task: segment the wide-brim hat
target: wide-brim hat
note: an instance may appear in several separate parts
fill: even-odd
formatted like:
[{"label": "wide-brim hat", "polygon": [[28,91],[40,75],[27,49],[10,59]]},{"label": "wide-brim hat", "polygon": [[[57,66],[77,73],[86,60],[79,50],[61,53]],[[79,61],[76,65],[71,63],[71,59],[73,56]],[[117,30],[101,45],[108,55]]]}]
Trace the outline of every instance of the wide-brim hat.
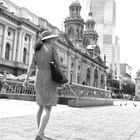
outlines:
[{"label": "wide-brim hat", "polygon": [[41,40],[45,40],[53,38],[58,38],[59,36],[59,35],[51,33],[50,31],[45,30],[45,31],[41,33]]}]

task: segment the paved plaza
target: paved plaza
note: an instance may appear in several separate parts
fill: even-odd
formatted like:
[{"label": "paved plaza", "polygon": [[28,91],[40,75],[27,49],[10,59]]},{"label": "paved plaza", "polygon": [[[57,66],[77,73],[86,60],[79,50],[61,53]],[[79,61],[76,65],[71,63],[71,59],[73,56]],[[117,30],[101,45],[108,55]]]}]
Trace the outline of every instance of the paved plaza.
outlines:
[{"label": "paved plaza", "polygon": [[[114,106],[101,106],[97,107],[79,108],[74,108],[63,105],[58,105],[52,109],[52,112],[50,120],[45,132],[45,134],[48,138],[48,140],[140,140],[140,103],[131,101],[114,101]],[[14,100],[4,99],[0,99],[0,140],[34,140],[37,131],[36,120],[36,116],[37,106],[35,102],[31,102]]]}]

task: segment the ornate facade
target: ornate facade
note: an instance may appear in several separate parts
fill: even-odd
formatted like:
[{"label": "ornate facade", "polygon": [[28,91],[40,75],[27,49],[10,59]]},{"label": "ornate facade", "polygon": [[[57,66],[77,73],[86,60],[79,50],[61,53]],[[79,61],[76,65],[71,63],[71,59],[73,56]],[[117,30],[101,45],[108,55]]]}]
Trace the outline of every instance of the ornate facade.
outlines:
[{"label": "ornate facade", "polygon": [[[70,4],[69,9],[69,17],[66,18],[64,22],[65,24],[65,33],[62,35],[60,40],[58,40],[58,45],[60,49],[58,50],[60,55],[60,59],[62,63],[63,63],[65,68],[63,69],[67,76],[68,76],[69,82],[73,82],[101,88],[105,88],[106,72],[107,67],[106,67],[105,63],[106,62],[101,59],[100,54],[101,54],[100,49],[97,43],[98,37],[98,35],[94,28],[95,24],[95,22],[92,16],[92,12],[90,10],[88,20],[84,22],[84,20],[80,15],[81,6],[78,0],[75,1]],[[85,31],[84,28],[84,24],[85,26]]]},{"label": "ornate facade", "polygon": [[[21,8],[17,6],[8,0],[3,0],[3,3],[0,4],[0,64],[0,73],[4,73],[5,69],[7,73],[11,73],[17,76],[18,74],[26,73],[29,64],[32,58],[33,49],[33,45],[35,41],[36,37],[36,33],[42,28],[48,29],[53,32],[61,34],[60,38],[57,42],[59,57],[62,64],[62,68],[68,78],[69,82],[78,83],[101,88],[105,88],[106,70],[107,68],[105,64],[105,60],[103,61],[100,56],[101,52],[100,53],[100,48],[97,43],[98,39],[98,35],[94,28],[95,22],[92,16],[92,12],[90,10],[88,20],[84,22],[84,20],[80,15],[81,6],[79,1],[72,2],[70,6],[69,5],[69,10],[70,14],[65,20],[65,33],[61,33],[58,29],[52,25],[46,20],[42,18],[38,17],[25,8]],[[85,30],[83,29],[85,25]]]},{"label": "ornate facade", "polygon": [[33,50],[33,45],[35,41],[36,37],[36,33],[38,32],[40,28],[46,28],[54,32],[59,32],[57,28],[52,25],[46,20],[37,16],[25,8],[21,8],[10,1],[8,0],[2,0],[0,4],[0,73],[4,73],[5,69],[7,73],[11,73],[17,76],[21,74],[26,72],[32,56]]}]

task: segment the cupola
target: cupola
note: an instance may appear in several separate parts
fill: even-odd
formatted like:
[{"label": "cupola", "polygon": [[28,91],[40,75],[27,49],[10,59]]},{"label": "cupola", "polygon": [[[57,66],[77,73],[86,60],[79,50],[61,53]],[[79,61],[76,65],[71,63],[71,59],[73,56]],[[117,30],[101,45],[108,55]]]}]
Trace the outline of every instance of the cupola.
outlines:
[{"label": "cupola", "polygon": [[81,8],[80,2],[78,0],[74,0],[76,1],[73,1],[69,7],[70,12],[70,16],[80,16],[80,12]]}]

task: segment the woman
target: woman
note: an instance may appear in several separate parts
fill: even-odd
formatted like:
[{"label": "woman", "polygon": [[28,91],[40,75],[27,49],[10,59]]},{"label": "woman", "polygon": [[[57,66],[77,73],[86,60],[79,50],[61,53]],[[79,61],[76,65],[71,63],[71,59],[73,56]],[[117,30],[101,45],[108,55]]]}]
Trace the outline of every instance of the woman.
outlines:
[{"label": "woman", "polygon": [[[38,133],[36,136],[35,140],[43,140],[44,136],[44,131],[49,119],[52,106],[55,106],[57,103],[58,96],[56,91],[57,85],[53,80],[52,82],[50,65],[52,50],[53,52],[54,59],[58,65],[60,65],[57,52],[55,46],[55,42],[58,38],[58,35],[53,34],[49,33],[51,32],[45,31],[41,34],[41,44],[40,41],[37,41],[34,47],[34,52],[31,64],[29,68],[27,73],[27,77],[23,84],[25,86],[26,86],[29,78],[33,70],[37,67],[37,70],[35,84],[36,97],[36,101],[39,106],[37,117]],[[42,113],[44,109],[45,113]],[[44,115],[44,116],[41,115],[45,114]]]}]

